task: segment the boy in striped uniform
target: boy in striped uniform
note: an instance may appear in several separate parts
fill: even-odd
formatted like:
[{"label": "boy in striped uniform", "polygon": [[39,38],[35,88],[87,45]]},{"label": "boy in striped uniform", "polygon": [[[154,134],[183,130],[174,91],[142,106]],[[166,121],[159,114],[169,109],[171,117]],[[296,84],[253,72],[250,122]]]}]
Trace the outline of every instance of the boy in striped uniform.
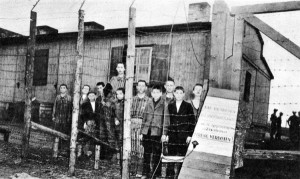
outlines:
[{"label": "boy in striped uniform", "polygon": [[131,109],[131,131],[132,151],[132,158],[131,173],[132,173],[138,177],[141,176],[142,172],[142,163],[143,151],[143,147],[140,142],[139,136],[141,128],[144,113],[146,105],[149,99],[150,98],[146,95],[147,85],[147,84],[145,80],[139,80],[136,87],[137,89],[137,96],[133,97]]}]

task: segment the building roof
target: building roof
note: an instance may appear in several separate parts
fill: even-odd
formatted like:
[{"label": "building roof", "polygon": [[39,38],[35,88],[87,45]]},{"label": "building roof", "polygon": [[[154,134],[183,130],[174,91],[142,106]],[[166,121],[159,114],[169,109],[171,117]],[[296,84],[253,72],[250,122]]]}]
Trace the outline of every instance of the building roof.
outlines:
[{"label": "building roof", "polygon": [[23,35],[7,30],[7,29],[0,28],[0,38],[15,37],[19,37]]},{"label": "building roof", "polygon": [[[194,22],[186,24],[188,23],[181,24],[152,26],[144,27],[137,27],[136,30],[136,36],[146,36],[149,34],[162,33],[166,33],[171,32],[171,28],[173,33],[180,32],[187,32],[187,33],[191,32],[207,30],[210,31],[211,29],[211,22]],[[85,31],[84,34],[85,39],[101,37],[127,37],[128,33],[128,28],[121,28],[117,29],[111,29],[96,31]],[[78,32],[67,32],[65,33],[51,34],[37,35],[37,42],[50,42],[67,39],[73,39],[77,40]],[[23,37],[5,38],[0,39],[0,45],[4,45],[23,44],[27,42],[28,36],[21,36]]]},{"label": "building roof", "polygon": [[269,74],[271,79],[274,79],[274,76],[270,68],[269,67],[269,66],[264,56],[263,57],[263,52],[264,48],[263,50],[264,43],[263,39],[259,30],[255,27],[248,23],[251,27],[253,27],[257,34],[260,41],[262,45],[261,50],[261,59],[267,70]]}]

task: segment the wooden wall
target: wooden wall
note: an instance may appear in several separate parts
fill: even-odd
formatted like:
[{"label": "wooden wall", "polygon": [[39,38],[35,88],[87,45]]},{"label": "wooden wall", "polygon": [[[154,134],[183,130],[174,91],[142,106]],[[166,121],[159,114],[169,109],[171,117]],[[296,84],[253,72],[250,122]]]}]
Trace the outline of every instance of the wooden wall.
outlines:
[{"label": "wooden wall", "polygon": [[[255,90],[257,70],[246,60],[244,58],[242,61],[242,67],[240,84],[240,107],[239,105],[240,110],[240,114],[243,118],[243,120],[246,120],[252,122],[253,120],[254,105],[253,107],[255,96]],[[246,74],[248,71],[251,75],[250,93],[249,97],[249,101],[245,101],[244,98],[245,86],[245,82]]]},{"label": "wooden wall", "polygon": [[257,72],[257,79],[255,89],[254,109],[253,114],[253,122],[262,125],[267,125],[268,117],[269,104],[270,88],[270,79],[269,79],[264,75],[260,72]]},{"label": "wooden wall", "polygon": [[[265,125],[267,124],[268,116],[268,112],[270,89],[271,75],[267,69],[267,65],[263,63],[262,54],[263,41],[259,36],[254,28],[249,25],[245,25],[245,31],[243,43],[243,58],[241,76],[241,107],[248,112],[244,112],[249,120],[254,124],[258,124]],[[247,70],[252,75],[251,82],[250,99],[248,103],[242,100],[244,94],[245,76]]]},{"label": "wooden wall", "polygon": [[[173,33],[172,38],[171,58],[170,69],[170,75],[175,81],[176,85],[182,85],[186,90],[188,95],[192,89],[193,85],[197,83],[203,83],[204,73],[204,63],[209,59],[207,51],[210,49],[209,41],[210,37],[210,31],[198,31],[187,33]],[[46,86],[34,86],[34,95],[39,102],[53,102],[56,95],[55,85],[58,86],[63,83],[68,84],[71,94],[73,90],[74,76],[76,65],[76,39],[66,39],[58,41],[40,43],[36,45],[36,49],[49,49],[48,76]],[[1,93],[0,102],[12,102],[24,100],[24,82],[26,55],[26,44],[15,46],[0,46],[0,54],[5,54],[0,57],[0,75]],[[96,83],[102,81],[106,83],[109,79],[111,51],[111,47],[123,46],[127,44],[127,37],[120,38],[116,37],[93,37],[85,39],[84,45],[83,84],[87,84],[94,88]],[[169,44],[169,33],[154,33],[136,37],[136,45],[143,45],[158,44],[160,45]],[[16,83],[21,83],[18,89]]]},{"label": "wooden wall", "polygon": [[263,47],[263,43],[264,43],[257,31],[251,26],[246,24],[245,27],[245,31],[243,43],[243,55],[250,59],[253,64],[268,76],[270,77],[270,75],[265,64],[263,63],[262,59]]},{"label": "wooden wall", "polygon": [[[25,69],[26,53],[25,46],[23,45],[19,45],[17,46],[9,46],[1,47],[0,50],[1,57],[0,64],[0,96],[1,102],[11,102],[24,101],[24,85]],[[17,86],[18,82],[21,85]]]}]

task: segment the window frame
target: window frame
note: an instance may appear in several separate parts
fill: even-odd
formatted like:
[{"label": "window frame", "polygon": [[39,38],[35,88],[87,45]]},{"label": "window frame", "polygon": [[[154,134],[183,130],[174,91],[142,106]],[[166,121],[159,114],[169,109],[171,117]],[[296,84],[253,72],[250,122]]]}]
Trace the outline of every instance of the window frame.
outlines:
[{"label": "window frame", "polygon": [[247,102],[251,101],[250,100],[251,90],[251,84],[252,74],[248,71],[247,70],[245,76],[244,91],[243,100]]},{"label": "window frame", "polygon": [[[33,76],[32,78],[33,82],[33,86],[46,86],[48,82],[48,76],[49,60],[49,49],[37,49],[35,50],[34,67]],[[46,61],[45,65],[47,65],[45,73],[46,73],[46,77],[45,81],[41,81],[40,79],[36,77],[36,75],[40,75],[41,74],[37,74],[36,69],[36,63],[38,63],[38,57],[43,57],[47,58]],[[42,55],[36,55],[39,53],[44,54]]]},{"label": "window frame", "polygon": [[[138,82],[138,80],[145,80],[148,84],[150,81],[151,71],[152,61],[152,57],[153,47],[151,46],[143,46],[141,47],[136,47],[135,52],[134,70],[134,83]],[[144,64],[140,65],[141,64],[136,62],[140,62],[140,58],[141,53],[137,53],[138,49],[140,51],[143,49],[147,49],[151,50],[149,52],[148,60],[149,58],[148,65],[148,70],[147,79],[140,79],[139,76],[140,73],[138,73],[140,68],[140,66],[144,66],[147,64]],[[138,59],[139,61],[137,61]],[[138,63],[139,65],[137,65]]]}]

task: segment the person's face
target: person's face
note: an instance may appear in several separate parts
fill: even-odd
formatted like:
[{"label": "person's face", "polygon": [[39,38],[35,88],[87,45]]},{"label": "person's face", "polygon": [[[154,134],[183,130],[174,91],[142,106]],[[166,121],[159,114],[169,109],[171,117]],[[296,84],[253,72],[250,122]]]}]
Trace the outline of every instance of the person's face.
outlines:
[{"label": "person's face", "polygon": [[100,85],[97,86],[97,90],[101,95],[103,92],[104,86]]},{"label": "person's face", "polygon": [[90,90],[88,86],[84,86],[82,89],[82,93],[85,94],[87,94],[89,91]]},{"label": "person's face", "polygon": [[144,82],[139,82],[136,88],[137,88],[138,93],[142,94],[145,93],[145,92],[147,88],[147,87]]},{"label": "person's face", "polygon": [[90,93],[88,96],[89,100],[91,101],[95,101],[96,96],[95,95],[94,93]]},{"label": "person's face", "polygon": [[167,81],[165,85],[164,86],[168,94],[169,93],[173,93],[174,89],[175,89],[175,85],[173,81]]},{"label": "person's face", "polygon": [[176,90],[175,92],[174,90],[174,95],[176,100],[179,101],[183,100],[183,99],[185,95],[185,93],[181,90]]},{"label": "person's face", "polygon": [[202,90],[203,88],[200,86],[195,86],[194,91],[193,89],[193,94],[198,97],[201,96]]},{"label": "person's face", "polygon": [[153,89],[151,93],[151,95],[156,102],[162,95],[162,92],[161,91],[157,89]]},{"label": "person's face", "polygon": [[60,89],[60,93],[65,94],[67,91],[67,87],[65,86],[61,86]]},{"label": "person's face", "polygon": [[119,75],[120,74],[124,74],[125,70],[124,64],[118,64],[116,69]]},{"label": "person's face", "polygon": [[120,100],[124,99],[124,95],[122,91],[121,90],[117,90],[116,92],[116,96],[118,100]]}]

